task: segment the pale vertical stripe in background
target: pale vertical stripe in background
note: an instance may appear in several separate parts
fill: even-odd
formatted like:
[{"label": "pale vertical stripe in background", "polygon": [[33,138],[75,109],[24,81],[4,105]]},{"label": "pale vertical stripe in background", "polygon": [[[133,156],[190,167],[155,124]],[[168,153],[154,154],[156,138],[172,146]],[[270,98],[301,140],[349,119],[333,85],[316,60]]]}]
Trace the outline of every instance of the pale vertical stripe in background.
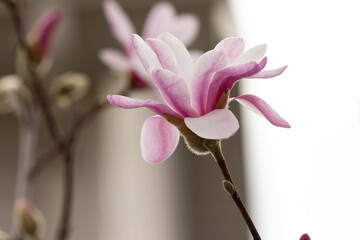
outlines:
[{"label": "pale vertical stripe in background", "polygon": [[269,69],[289,64],[288,69],[279,77],[261,80],[253,79],[242,81],[242,92],[256,94],[273,106],[291,125],[293,129],[282,129],[274,127],[256,115],[248,111],[243,111],[244,144],[247,176],[249,181],[251,208],[263,239],[271,240],[288,239],[297,240],[303,232],[308,232],[312,239],[347,239],[358,238],[360,207],[359,175],[360,163],[360,107],[359,46],[360,38],[359,25],[360,19],[358,2],[349,0],[341,1],[317,1],[255,0],[231,0],[232,9],[237,19],[239,32],[245,39],[248,47],[263,43],[268,43],[268,63]]}]

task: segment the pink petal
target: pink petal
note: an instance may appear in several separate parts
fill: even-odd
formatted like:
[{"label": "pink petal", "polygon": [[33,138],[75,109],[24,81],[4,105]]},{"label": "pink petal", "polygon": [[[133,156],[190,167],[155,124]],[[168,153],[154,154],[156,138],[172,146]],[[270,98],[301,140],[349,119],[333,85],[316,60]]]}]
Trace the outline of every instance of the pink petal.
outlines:
[{"label": "pink petal", "polygon": [[120,51],[113,49],[102,49],[99,54],[99,57],[103,63],[109,67],[111,69],[115,71],[129,71],[130,66],[129,65],[128,60]]},{"label": "pink petal", "polygon": [[159,2],[153,6],[149,12],[147,17],[142,35],[144,39],[149,38],[156,38],[160,33],[165,31],[169,31],[168,27],[168,23],[173,17],[176,13],[175,9],[171,3],[167,2]]},{"label": "pink petal", "polygon": [[177,38],[170,33],[166,32],[164,32],[158,36],[158,40],[159,39],[166,43],[170,48],[174,54],[177,60],[178,64],[179,74],[180,72],[181,76],[185,81],[188,84],[191,80],[193,65],[193,61],[188,51],[182,42]]},{"label": "pink petal", "polygon": [[267,47],[266,44],[262,44],[254,47],[248,50],[242,54],[235,60],[235,64],[240,65],[238,64],[243,64],[249,62],[258,62],[264,56]]},{"label": "pink petal", "polygon": [[225,139],[229,138],[234,135],[239,128],[239,124],[238,121],[232,112],[226,109],[217,109],[203,116],[195,118],[186,118],[184,119],[186,126],[196,134],[201,137],[207,139]]},{"label": "pink petal", "polygon": [[215,50],[223,50],[231,62],[238,58],[243,51],[244,49],[244,40],[241,38],[232,37],[228,37],[223,40],[216,45]]},{"label": "pink petal", "polygon": [[239,65],[231,66],[220,71],[215,74],[212,82],[210,86],[208,94],[207,107],[207,111],[210,111],[214,109],[223,92],[226,90],[231,90],[236,83],[239,79],[248,77],[257,73],[261,71],[265,67],[267,60],[266,56],[264,59],[257,64],[256,62],[251,62]]},{"label": "pink petal", "polygon": [[246,78],[262,78],[262,79],[266,78],[270,78],[275,77],[283,73],[287,67],[288,66],[285,66],[277,69],[262,71],[256,74],[249,77]]},{"label": "pink petal", "polygon": [[290,128],[290,127],[289,123],[285,120],[274,110],[263,100],[256,96],[252,95],[243,95],[230,99],[229,102],[230,102],[234,100],[238,101],[239,103],[245,107],[261,116],[266,118],[268,121],[274,125],[279,127]]},{"label": "pink petal", "polygon": [[152,38],[148,38],[146,41],[156,54],[159,61],[164,69],[166,69],[176,74],[178,73],[178,66],[177,61],[174,55],[169,47],[163,41],[156,39]]},{"label": "pink petal", "polygon": [[133,39],[133,43],[138,56],[144,67],[147,73],[150,75],[150,71],[152,67],[162,67],[157,57],[157,56],[147,43],[140,37],[136,34],[131,35]]},{"label": "pink petal", "polygon": [[153,38],[157,37],[160,33],[165,32],[170,32],[179,39],[186,45],[190,44],[193,41],[197,34],[199,29],[199,19],[195,16],[191,14],[182,14],[177,17],[175,9],[173,5],[167,2],[159,2],[151,9],[149,13],[147,18],[142,36],[145,38]]},{"label": "pink petal", "polygon": [[[134,55],[130,56],[129,60],[130,62],[131,68],[140,80],[140,83],[150,86],[154,86],[149,74],[145,71],[144,67],[138,56],[137,57],[136,52]],[[137,81],[138,80],[136,79],[133,80]]]},{"label": "pink petal", "polygon": [[308,234],[304,233],[306,234],[303,234],[300,238],[300,240],[311,240]]},{"label": "pink petal", "polygon": [[59,10],[57,9],[53,9],[48,11],[42,16],[33,29],[30,34],[31,38],[33,38],[37,53],[38,53],[40,58],[46,54],[52,37],[55,30],[61,18],[61,14]]},{"label": "pink petal", "polygon": [[202,55],[195,63],[193,73],[192,80],[190,83],[190,94],[192,103],[195,110],[202,115],[205,114],[206,108],[208,90],[213,77],[213,74],[218,71],[227,66],[229,61],[223,50],[211,50]]},{"label": "pink petal", "polygon": [[131,41],[131,34],[136,32],[134,27],[132,23],[125,12],[116,1],[112,0],[106,0],[103,4],[104,12],[112,33],[117,40],[118,42],[122,44],[126,52],[128,53],[130,52],[132,48]]},{"label": "pink petal", "polygon": [[181,118],[181,116],[180,115],[176,113],[167,106],[156,101],[151,99],[149,100],[139,100],[119,95],[108,95],[107,98],[110,103],[115,106],[121,108],[128,109],[132,109],[136,108],[145,107],[157,114],[160,115],[167,114],[175,116]]},{"label": "pink petal", "polygon": [[180,77],[173,73],[167,70],[160,68],[154,68],[151,73],[151,76],[156,86],[159,90],[164,99],[168,105],[172,107],[175,111],[184,117],[192,117],[199,116],[194,110],[191,105],[190,98],[187,85]]},{"label": "pink petal", "polygon": [[163,118],[159,116],[154,116],[147,119],[144,123],[141,132],[141,152],[144,160],[150,163],[160,163],[170,157],[176,148],[178,144],[179,140],[179,132],[176,127],[169,123]]},{"label": "pink petal", "polygon": [[181,41],[182,41],[185,46],[189,45],[193,42],[199,31],[200,23],[198,17],[195,16],[191,14],[182,14],[179,16],[174,18],[170,25],[169,25],[168,29],[164,29],[164,31],[168,31],[171,33]]}]

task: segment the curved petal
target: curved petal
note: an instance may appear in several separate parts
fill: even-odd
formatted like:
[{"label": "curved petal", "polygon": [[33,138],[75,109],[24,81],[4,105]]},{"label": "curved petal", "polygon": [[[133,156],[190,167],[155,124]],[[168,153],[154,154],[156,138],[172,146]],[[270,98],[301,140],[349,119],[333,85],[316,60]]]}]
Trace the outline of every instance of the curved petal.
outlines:
[{"label": "curved petal", "polygon": [[131,69],[136,76],[131,80],[133,80],[139,84],[141,86],[145,84],[145,86],[151,86],[153,87],[154,85],[151,79],[149,74],[145,71],[144,67],[138,56],[135,54],[129,58],[130,64]]},{"label": "curved petal", "polygon": [[200,23],[199,19],[195,15],[189,14],[181,14],[180,16],[176,17],[174,17],[173,21],[169,22],[169,24],[168,29],[163,29],[163,31],[168,31],[171,33],[180,40],[182,41],[185,46],[189,45],[193,42],[199,31]]},{"label": "curved petal", "polygon": [[223,50],[231,62],[238,58],[243,51],[245,46],[244,41],[242,38],[232,37],[228,37],[218,43],[214,49],[217,50]]},{"label": "curved petal", "polygon": [[287,67],[288,66],[284,66],[282,67],[277,69],[262,71],[256,74],[246,78],[262,78],[262,79],[266,78],[270,78],[275,77],[283,73]]},{"label": "curved petal", "polygon": [[160,115],[167,114],[175,116],[181,118],[181,116],[172,110],[167,106],[156,101],[151,99],[147,100],[139,100],[119,95],[108,95],[107,98],[109,102],[110,103],[114,106],[121,108],[127,109],[131,109],[145,107],[157,114]]},{"label": "curved petal", "polygon": [[144,38],[156,38],[160,33],[164,31],[168,31],[170,29],[166,29],[168,25],[168,23],[171,19],[176,13],[174,6],[171,3],[167,2],[159,2],[153,6],[149,12],[145,22],[145,25],[143,30],[142,35]]},{"label": "curved petal", "polygon": [[129,65],[128,60],[120,51],[113,49],[102,49],[101,51],[100,49],[99,56],[100,60],[108,67],[113,70],[118,71],[129,71],[130,66]]},{"label": "curved petal", "polygon": [[157,57],[157,56],[147,43],[140,37],[136,34],[133,34],[132,37],[134,46],[138,56],[144,67],[147,73],[150,75],[150,71],[152,67],[156,66],[157,67],[162,67]]},{"label": "curved petal", "polygon": [[105,1],[104,1],[103,5],[105,16],[110,27],[112,33],[117,40],[118,42],[122,44],[126,52],[130,52],[132,47],[131,44],[131,37],[130,37],[132,33],[135,33],[135,29],[132,23],[128,17],[125,12],[116,1],[112,0],[107,0]]},{"label": "curved petal", "polygon": [[237,58],[234,63],[238,65],[239,64],[243,64],[249,62],[258,62],[265,54],[267,46],[266,44],[262,44],[254,47],[246,51]]},{"label": "curved petal", "polygon": [[205,114],[206,108],[208,90],[214,73],[222,69],[227,66],[229,62],[227,57],[224,52],[225,51],[219,50],[212,50],[207,52],[197,59],[194,65],[192,80],[189,85],[191,101],[195,110],[202,115]]},{"label": "curved petal", "polygon": [[145,40],[148,44],[150,46],[157,56],[157,57],[163,68],[168,70],[176,74],[178,73],[178,66],[177,61],[174,55],[168,45],[167,45],[162,41],[157,39],[151,38],[149,38]]},{"label": "curved petal", "polygon": [[207,103],[207,111],[210,111],[214,109],[223,92],[226,90],[231,90],[236,83],[239,79],[244,78],[250,76],[259,72],[264,68],[266,64],[267,58],[265,57],[260,63],[252,62],[247,63],[228,67],[216,73],[213,78],[212,82],[209,89]]},{"label": "curved petal", "polygon": [[269,122],[276,126],[286,128],[290,128],[290,127],[289,123],[285,120],[263,100],[256,96],[252,95],[244,95],[233,98],[232,98],[228,101],[230,102],[234,100],[238,101],[239,103],[245,107],[261,116],[266,118]]},{"label": "curved petal", "polygon": [[179,72],[187,84],[190,82],[192,74],[193,65],[193,61],[188,51],[182,42],[177,38],[170,33],[168,32],[164,32],[158,36],[158,40],[159,39],[166,43],[170,48],[174,54],[179,64],[178,65]]},{"label": "curved petal", "polygon": [[177,128],[168,122],[163,118],[159,116],[154,116],[147,119],[144,123],[141,132],[141,138],[140,143],[142,156],[144,160],[150,163],[160,163],[170,157],[176,148],[178,144],[179,140],[179,132]]},{"label": "curved petal", "polygon": [[226,109],[218,109],[200,117],[194,118],[185,118],[184,121],[186,126],[192,131],[199,136],[206,139],[227,139],[234,135],[239,128],[239,124],[238,121],[232,112]]},{"label": "curved petal", "polygon": [[184,117],[192,117],[199,116],[194,110],[191,105],[190,98],[187,85],[185,83],[180,77],[169,71],[165,69],[159,68],[154,68],[151,73],[151,76],[156,86],[159,90],[164,99],[168,105],[172,107],[175,111]]},{"label": "curved petal", "polygon": [[191,14],[186,14],[176,15],[176,11],[173,5],[167,2],[159,2],[151,9],[146,20],[146,21],[142,36],[145,38],[153,38],[157,37],[160,33],[168,31],[178,38],[186,45],[190,44],[193,41],[199,30],[199,19],[195,16]]}]

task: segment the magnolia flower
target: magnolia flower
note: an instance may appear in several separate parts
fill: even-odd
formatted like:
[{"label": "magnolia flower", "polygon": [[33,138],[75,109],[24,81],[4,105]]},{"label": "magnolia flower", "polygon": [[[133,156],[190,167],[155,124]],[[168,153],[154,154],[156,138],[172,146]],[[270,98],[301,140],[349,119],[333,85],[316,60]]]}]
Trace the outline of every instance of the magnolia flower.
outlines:
[{"label": "magnolia flower", "polygon": [[[114,0],[106,0],[103,5],[105,16],[110,26],[112,33],[118,42],[123,46],[124,54],[114,49],[104,49],[100,51],[100,58],[110,69],[121,72],[126,72],[132,77],[132,83],[139,87],[144,87],[151,86],[152,83],[149,77],[146,73],[134,50],[131,39],[131,34],[136,32],[136,31],[132,23],[122,8]],[[159,2],[153,6],[148,15],[145,23],[142,35],[145,38],[156,38],[161,32],[168,31],[172,33],[182,41],[186,45],[190,44],[194,39],[197,34],[199,27],[199,22],[198,18],[190,14],[185,14],[177,15],[174,6],[167,2]]]},{"label": "magnolia flower", "polygon": [[118,95],[108,96],[108,102],[117,107],[129,109],[145,107],[159,115],[148,118],[144,123],[141,134],[141,147],[143,159],[151,163],[159,163],[170,157],[178,143],[180,130],[190,148],[201,154],[209,153],[202,145],[204,139],[211,139],[220,140],[229,138],[238,130],[239,124],[233,113],[227,109],[228,102],[235,101],[264,117],[275,126],[287,128],[291,126],[263,100],[253,95],[244,95],[229,99],[229,92],[240,78],[269,78],[277,76],[285,70],[286,66],[273,70],[263,71],[267,61],[265,56],[266,45],[261,45],[244,52],[244,39],[232,37],[222,40],[214,49],[205,53],[194,62],[189,53],[181,41],[169,33],[162,33],[156,38],[149,38],[145,41],[137,35],[133,35],[133,40],[136,51],[146,71],[163,98],[165,104],[152,100],[138,100]]},{"label": "magnolia flower", "polygon": [[44,14],[38,21],[32,29],[27,37],[28,44],[34,59],[39,62],[47,55],[49,46],[51,42],[51,39],[56,28],[60,20],[61,16],[59,9],[52,9],[44,13]]}]

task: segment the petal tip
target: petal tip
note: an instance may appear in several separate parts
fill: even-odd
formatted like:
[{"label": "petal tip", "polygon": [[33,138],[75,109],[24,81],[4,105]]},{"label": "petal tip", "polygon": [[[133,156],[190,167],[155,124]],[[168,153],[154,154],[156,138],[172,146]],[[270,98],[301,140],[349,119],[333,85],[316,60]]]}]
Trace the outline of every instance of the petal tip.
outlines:
[{"label": "petal tip", "polygon": [[284,119],[284,122],[278,125],[275,125],[283,128],[291,128],[290,124],[286,121]]},{"label": "petal tip", "polygon": [[110,104],[114,105],[112,97],[112,95],[107,95],[107,99]]},{"label": "petal tip", "polygon": [[134,45],[135,45],[135,41],[136,42],[138,38],[139,38],[141,37],[137,34],[133,33],[132,35],[131,33],[131,38]]}]

